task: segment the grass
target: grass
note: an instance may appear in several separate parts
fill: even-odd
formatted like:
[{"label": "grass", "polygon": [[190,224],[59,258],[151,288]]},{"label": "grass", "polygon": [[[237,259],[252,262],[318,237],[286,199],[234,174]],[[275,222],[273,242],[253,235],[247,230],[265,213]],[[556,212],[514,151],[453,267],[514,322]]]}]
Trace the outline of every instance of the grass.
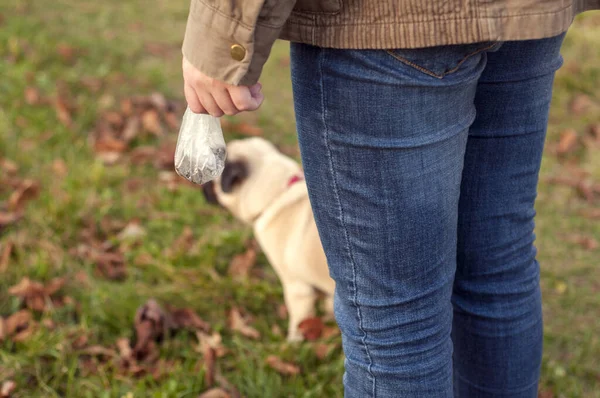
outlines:
[{"label": "grass", "polygon": [[[101,112],[118,105],[121,98],[158,91],[181,101],[180,45],[187,13],[187,3],[162,0],[152,2],[107,0],[102,2],[55,1],[51,6],[37,1],[5,0],[0,6],[0,155],[17,163],[19,178],[31,178],[41,183],[40,195],[27,206],[24,219],[0,233],[0,243],[13,242],[15,248],[8,267],[0,277],[0,315],[6,316],[19,310],[20,302],[7,291],[25,276],[41,281],[64,275],[68,281],[63,291],[78,303],[37,313],[36,320],[52,319],[56,326],[53,331],[41,326],[26,342],[0,342],[0,382],[10,379],[18,383],[13,397],[195,397],[206,389],[197,340],[192,334],[180,333],[160,346],[161,358],[172,360],[167,378],[133,377],[98,361],[96,370],[86,375],[79,352],[71,347],[74,336],[87,335],[89,345],[113,346],[118,337],[134,337],[133,318],[137,308],[152,296],[165,303],[193,308],[221,334],[229,354],[218,360],[217,367],[246,397],[342,397],[343,361],[337,337],[330,341],[331,352],[319,360],[310,343],[289,346],[277,329],[286,330],[286,321],[276,314],[282,299],[282,289],[264,257],[259,256],[254,277],[239,281],[228,276],[227,269],[231,257],[243,251],[251,232],[219,209],[206,205],[198,189],[182,184],[172,189],[162,183],[155,167],[122,162],[109,167],[96,157],[87,139]],[[571,188],[542,182],[538,202],[537,241],[545,302],[545,349],[541,387],[546,397],[600,397],[600,337],[600,275],[597,271],[599,251],[585,248],[569,239],[580,234],[600,240],[600,225],[581,214],[600,204],[585,203]],[[600,122],[600,14],[579,17],[564,46],[565,66],[557,75],[548,141],[549,151],[543,162],[542,180],[568,172],[570,162],[589,173],[596,182],[600,179],[600,157],[595,149],[577,149],[563,160],[550,153],[565,128],[573,128],[583,137],[588,125]],[[259,112],[236,118],[264,130],[264,135],[282,147],[296,148],[286,43],[278,43],[265,70],[263,82],[267,100]],[[126,252],[128,277],[121,282],[107,280],[96,275],[93,262],[72,253],[82,241],[82,232],[96,226],[114,240],[109,223],[125,223],[136,219],[148,234]],[[27,87],[36,87],[44,98],[62,92],[74,109],[71,128],[61,123],[51,105],[28,105],[23,95]],[[253,324],[264,338],[254,341],[231,332],[227,325],[227,311],[237,305],[255,317]],[[279,374],[264,364],[270,354],[300,364],[302,374],[288,378]],[[186,227],[191,229],[195,240],[190,250],[173,250]],[[573,116],[572,101],[584,93],[592,102],[588,109]],[[174,133],[161,138],[145,138],[137,144],[158,145],[176,140]],[[12,190],[0,185],[0,201],[8,198]],[[59,172],[55,162],[65,161],[66,173]],[[134,190],[127,188],[134,182],[142,188]]]}]

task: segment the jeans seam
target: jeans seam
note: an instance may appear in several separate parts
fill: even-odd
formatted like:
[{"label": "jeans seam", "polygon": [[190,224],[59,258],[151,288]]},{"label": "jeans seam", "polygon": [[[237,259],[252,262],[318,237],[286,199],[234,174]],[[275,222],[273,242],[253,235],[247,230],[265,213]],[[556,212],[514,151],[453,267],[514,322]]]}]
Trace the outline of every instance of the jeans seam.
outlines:
[{"label": "jeans seam", "polygon": [[325,145],[327,152],[329,163],[329,167],[332,178],[332,187],[340,218],[340,222],[343,230],[346,243],[346,250],[350,260],[352,272],[352,287],[353,291],[352,304],[355,306],[359,323],[359,328],[362,334],[361,341],[369,362],[367,370],[372,382],[372,397],[376,398],[376,380],[372,370],[373,363],[371,355],[366,342],[367,334],[364,328],[362,320],[362,314],[360,308],[357,303],[356,268],[356,262],[351,249],[350,241],[348,231],[344,222],[344,212],[341,202],[335,170],[332,152],[329,141],[329,131],[326,120],[325,94],[323,72],[323,65],[325,56],[325,52],[321,49],[320,53],[319,66],[321,99],[322,119],[324,130]]},{"label": "jeans seam", "polygon": [[[455,369],[454,371],[456,375],[456,377],[462,381],[470,386],[490,394],[506,394],[507,391],[482,387],[468,380],[463,376]],[[519,393],[529,389],[539,384],[539,380],[533,382],[528,385],[523,387],[518,390],[513,390],[507,392],[513,394]]]},{"label": "jeans seam", "polygon": [[492,48],[498,44],[495,42],[490,45],[476,50],[466,55],[458,62],[456,66],[451,69],[447,70],[440,74],[436,73],[413,62],[395,53],[391,50],[386,50],[387,53],[393,57],[401,62],[414,68],[430,76],[440,79],[444,78],[444,77],[457,71],[464,62],[471,57],[481,52],[486,51]]}]

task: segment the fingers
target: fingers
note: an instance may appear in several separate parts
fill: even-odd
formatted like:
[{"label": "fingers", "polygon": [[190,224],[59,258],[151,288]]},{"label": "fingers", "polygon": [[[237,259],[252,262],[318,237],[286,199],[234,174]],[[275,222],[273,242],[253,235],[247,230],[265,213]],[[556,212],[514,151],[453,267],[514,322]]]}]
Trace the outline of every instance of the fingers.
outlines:
[{"label": "fingers", "polygon": [[195,91],[191,85],[184,83],[184,92],[186,100],[190,109],[195,113],[206,113],[205,109],[202,105]]},{"label": "fingers", "polygon": [[223,113],[227,115],[234,115],[240,112],[240,111],[234,104],[232,100],[228,90],[225,88],[221,88],[223,89],[213,91],[213,97],[216,103]]},{"label": "fingers", "polygon": [[258,109],[264,100],[264,97],[261,91],[262,86],[258,83],[251,87],[245,86],[234,86],[211,78],[203,74],[184,58],[182,63],[183,75],[185,83],[184,88],[185,97],[189,107],[194,113],[207,113],[217,117],[223,116],[224,114],[233,115],[245,111],[252,111]]},{"label": "fingers", "polygon": [[[229,92],[231,96],[233,103],[239,111],[253,111],[259,108],[263,101],[264,97],[260,91],[260,86],[256,89],[256,85],[251,88],[244,86],[234,86],[230,87]],[[254,93],[253,95],[252,89]]]}]

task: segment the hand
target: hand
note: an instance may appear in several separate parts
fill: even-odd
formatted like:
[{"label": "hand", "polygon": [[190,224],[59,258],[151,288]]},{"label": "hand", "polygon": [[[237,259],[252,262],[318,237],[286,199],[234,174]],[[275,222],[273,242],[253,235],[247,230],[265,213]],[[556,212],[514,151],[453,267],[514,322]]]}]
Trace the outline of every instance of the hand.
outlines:
[{"label": "hand", "polygon": [[250,87],[246,86],[235,86],[216,80],[205,75],[197,69],[184,57],[182,66],[184,81],[184,92],[189,108],[195,113],[209,114],[216,117],[220,117],[224,115],[233,115],[245,111],[253,111],[259,108],[263,101],[264,97],[261,91],[262,85],[258,83]]}]

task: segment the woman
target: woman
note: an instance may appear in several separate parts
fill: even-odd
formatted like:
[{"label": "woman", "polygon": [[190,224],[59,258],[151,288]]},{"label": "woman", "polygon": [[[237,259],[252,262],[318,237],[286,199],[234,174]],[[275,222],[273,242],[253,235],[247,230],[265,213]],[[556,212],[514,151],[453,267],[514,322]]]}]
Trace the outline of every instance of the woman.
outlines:
[{"label": "woman", "polygon": [[291,41],[291,62],[298,135],[312,206],[336,287],[335,314],[342,333],[346,358],[345,397],[536,397],[542,353],[542,320],[539,271],[534,244],[534,205],[554,74],[561,64],[560,47],[565,33],[577,12],[600,7],[600,0],[446,1],[398,0],[193,0],[182,51],[186,101],[194,112],[219,116],[258,109],[263,99],[257,80],[277,36]]}]

